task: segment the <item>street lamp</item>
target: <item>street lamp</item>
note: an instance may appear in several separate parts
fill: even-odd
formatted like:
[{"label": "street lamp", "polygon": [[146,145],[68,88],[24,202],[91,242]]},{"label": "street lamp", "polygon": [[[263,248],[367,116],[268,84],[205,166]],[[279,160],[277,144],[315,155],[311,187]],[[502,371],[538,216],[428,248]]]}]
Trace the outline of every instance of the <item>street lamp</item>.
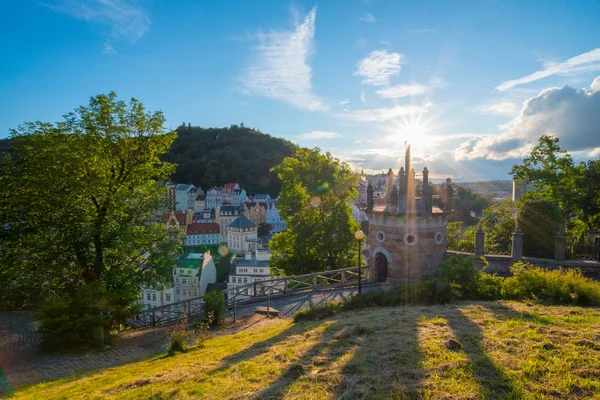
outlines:
[{"label": "street lamp", "polygon": [[355,232],[355,237],[358,243],[358,294],[362,293],[362,281],[361,260],[361,243],[365,236],[364,232],[361,230],[359,230]]}]

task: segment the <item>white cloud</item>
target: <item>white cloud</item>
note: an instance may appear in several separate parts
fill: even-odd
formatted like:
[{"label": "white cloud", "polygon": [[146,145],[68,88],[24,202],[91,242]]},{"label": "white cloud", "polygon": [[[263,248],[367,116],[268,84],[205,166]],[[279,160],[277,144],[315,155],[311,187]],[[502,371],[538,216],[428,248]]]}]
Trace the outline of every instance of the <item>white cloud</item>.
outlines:
[{"label": "white cloud", "polygon": [[328,106],[317,96],[312,92],[311,73],[311,68],[307,61],[312,52],[315,30],[316,6],[306,16],[303,22],[296,25],[294,31],[278,31],[256,34],[259,42],[255,59],[246,69],[241,80],[245,93],[281,100],[289,103],[299,108],[309,110],[327,110]]},{"label": "white cloud", "polygon": [[412,96],[423,94],[427,91],[427,87],[423,85],[414,83],[412,84],[404,84],[393,86],[389,88],[385,89],[377,90],[376,93],[380,96],[384,98],[396,98]]},{"label": "white cloud", "polygon": [[588,52],[573,57],[562,63],[550,62],[544,64],[545,68],[523,77],[516,79],[503,82],[496,87],[497,90],[504,91],[515,86],[532,82],[555,75],[569,75],[593,71],[600,70],[600,47]]},{"label": "white cloud", "polygon": [[543,135],[552,135],[559,138],[561,147],[569,151],[579,151],[595,149],[600,146],[600,92],[596,90],[576,89],[569,86],[558,88],[549,88],[542,91],[535,97],[531,98],[525,102],[519,115],[510,122],[506,131],[497,135],[490,135],[472,139],[462,144],[456,151],[457,159],[485,158],[499,160],[525,156],[536,143],[539,137]]},{"label": "white cloud", "polygon": [[599,76],[592,82],[591,87],[591,91],[593,92],[600,91],[600,76]]},{"label": "white cloud", "polygon": [[490,104],[476,107],[475,110],[478,113],[483,114],[506,115],[513,116],[518,110],[517,104],[510,102],[499,102],[501,103]]},{"label": "white cloud", "polygon": [[414,115],[423,113],[427,111],[427,106],[404,105],[402,106],[397,106],[386,108],[381,108],[361,110],[356,110],[349,112],[338,114],[338,116],[344,119],[360,122],[383,122],[409,115]]},{"label": "white cloud", "polygon": [[375,50],[366,57],[357,63],[357,70],[353,75],[363,77],[362,83],[377,86],[383,85],[389,83],[390,78],[396,74],[400,73],[403,56],[399,53],[394,52],[390,53],[386,50]]},{"label": "white cloud", "polygon": [[365,104],[367,103],[366,96],[366,95],[365,91],[362,91],[360,97],[360,99],[364,105]]},{"label": "white cloud", "polygon": [[109,55],[113,55],[117,54],[117,51],[113,48],[111,44],[107,42],[105,42],[103,46],[103,54]]},{"label": "white cloud", "polygon": [[309,140],[324,139],[333,139],[341,137],[341,136],[338,132],[328,131],[312,131],[312,132],[299,135],[298,136],[299,139]]},{"label": "white cloud", "polygon": [[142,9],[132,4],[132,2],[127,0],[57,0],[52,4],[47,4],[48,7],[56,11],[70,15],[75,18],[107,25],[110,29],[109,37],[117,38],[123,38],[133,43],[143,36],[148,29],[151,23],[150,19]]},{"label": "white cloud", "polygon": [[374,16],[370,13],[366,13],[365,16],[361,17],[360,20],[363,21],[371,23],[376,22],[376,20]]},{"label": "white cloud", "polygon": [[346,98],[338,103],[340,104],[338,105],[344,106],[348,104],[349,102],[350,101]]}]

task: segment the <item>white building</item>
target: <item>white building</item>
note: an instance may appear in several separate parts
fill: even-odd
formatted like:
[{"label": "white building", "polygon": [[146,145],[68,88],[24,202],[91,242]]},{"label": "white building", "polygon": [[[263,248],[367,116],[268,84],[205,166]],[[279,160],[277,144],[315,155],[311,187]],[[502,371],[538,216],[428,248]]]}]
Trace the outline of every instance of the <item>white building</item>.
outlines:
[{"label": "white building", "polygon": [[141,291],[140,298],[140,304],[142,305],[142,309],[154,308],[171,304],[176,301],[175,298],[175,288],[173,284],[169,284],[159,288],[151,288],[143,287]]},{"label": "white building", "polygon": [[227,227],[238,218],[241,214],[240,208],[232,205],[224,205],[217,208],[216,213],[217,222],[220,226],[220,239],[221,243],[227,243],[227,233],[228,235]]},{"label": "white building", "polygon": [[267,209],[267,222],[271,227],[270,233],[273,234],[281,232],[286,231],[287,227],[285,220],[281,219],[279,212],[276,206],[276,203],[272,203]]},{"label": "white building", "polygon": [[273,201],[269,194],[255,194],[252,199],[252,202],[257,203],[264,203],[268,205]]},{"label": "white building", "polygon": [[205,208],[213,209],[217,209],[221,204],[221,194],[222,188],[218,187],[212,187],[206,192],[205,203]]},{"label": "white building", "polygon": [[185,243],[186,246],[213,245],[218,245],[220,242],[220,225],[212,221],[212,223],[192,223],[188,225],[186,234]]},{"label": "white building", "polygon": [[195,209],[195,191],[193,194],[191,190],[195,189],[195,186],[191,184],[178,184],[175,188],[175,209],[178,211],[184,211],[190,208]]},{"label": "white building", "polygon": [[356,222],[361,223],[365,221],[369,221],[368,216],[364,210],[359,209],[356,204],[352,204],[352,216],[353,218]]},{"label": "white building", "polygon": [[273,279],[271,276],[271,270],[269,264],[271,253],[267,250],[258,250],[254,255],[247,253],[244,258],[232,257],[229,278],[227,285],[227,289],[246,286],[252,283],[252,286],[244,290],[244,294],[237,297],[238,300],[242,300],[254,295],[254,288],[256,287],[257,296],[263,294],[272,287],[280,289],[271,293],[279,292],[286,285],[283,281],[273,286],[273,284],[262,285],[260,282]]},{"label": "white building", "polygon": [[257,226],[245,216],[241,215],[227,227],[227,242],[229,250],[234,254],[245,254],[250,251],[255,250],[258,237],[257,234]]},{"label": "white building", "polygon": [[173,275],[175,286],[175,295],[176,301],[182,301],[197,297],[204,296],[208,283],[216,283],[216,267],[209,251],[203,254],[195,253],[191,253],[181,260],[174,269]]}]

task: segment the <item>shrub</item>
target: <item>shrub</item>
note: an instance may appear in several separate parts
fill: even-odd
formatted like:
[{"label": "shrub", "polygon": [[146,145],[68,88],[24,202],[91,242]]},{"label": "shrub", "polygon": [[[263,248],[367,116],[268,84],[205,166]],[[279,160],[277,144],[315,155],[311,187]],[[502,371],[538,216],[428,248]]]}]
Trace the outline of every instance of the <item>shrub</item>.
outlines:
[{"label": "shrub", "polygon": [[168,354],[172,355],[178,352],[183,352],[187,350],[187,343],[190,338],[194,336],[194,332],[187,329],[188,319],[185,313],[183,317],[174,328],[170,330],[169,335],[169,343]]},{"label": "shrub", "polygon": [[89,284],[82,287],[71,297],[54,298],[45,305],[41,307],[39,316],[40,324],[38,331],[41,337],[41,347],[50,350],[89,346],[98,347],[104,345],[103,334],[109,331],[111,324],[111,319],[105,309],[100,309],[98,305],[106,295],[99,284]]},{"label": "shrub", "polygon": [[479,277],[482,273],[480,269],[475,265],[475,261],[473,257],[450,256],[440,264],[440,274],[441,278],[450,284],[454,296],[460,299],[469,299],[476,298],[477,294],[477,284]]},{"label": "shrub", "polygon": [[579,270],[546,270],[527,263],[517,262],[511,268],[513,276],[505,279],[502,286],[503,297],[517,300],[532,299],[537,299],[554,303],[563,304],[590,305],[596,306],[600,305],[600,283],[594,281],[583,276]]},{"label": "shrub", "polygon": [[324,305],[308,308],[301,310],[294,314],[293,318],[294,322],[305,321],[311,321],[324,319],[333,316],[335,312],[341,310],[340,303],[332,303]]},{"label": "shrub", "polygon": [[496,300],[502,298],[502,290],[504,278],[494,274],[480,273],[477,279],[477,298],[484,300]]},{"label": "shrub", "polygon": [[430,304],[446,304],[451,302],[454,297],[454,292],[452,284],[443,279],[437,278],[426,278],[418,283],[417,290],[416,302]]},{"label": "shrub", "polygon": [[205,315],[208,320],[209,315],[212,315],[210,325],[213,326],[218,326],[221,322],[225,315],[225,303],[224,294],[221,292],[212,291],[212,292],[205,294],[204,298],[205,306]]}]

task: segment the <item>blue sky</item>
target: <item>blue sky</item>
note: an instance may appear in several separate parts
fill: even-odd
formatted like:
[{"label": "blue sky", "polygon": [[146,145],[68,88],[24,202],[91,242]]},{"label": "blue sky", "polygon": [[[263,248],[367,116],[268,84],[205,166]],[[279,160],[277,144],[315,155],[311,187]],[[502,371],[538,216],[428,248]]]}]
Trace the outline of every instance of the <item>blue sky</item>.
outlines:
[{"label": "blue sky", "polygon": [[171,129],[184,122],[207,127],[243,124],[308,147],[319,146],[358,168],[374,172],[402,166],[404,141],[411,141],[416,169],[427,165],[434,177],[450,176],[458,180],[506,179],[511,166],[523,157],[541,134],[555,134],[569,151],[581,159],[600,157],[600,78],[600,0],[570,2],[506,1],[387,1],[379,0],[315,1],[46,0],[3,3],[0,19],[0,51],[4,56],[0,68],[0,137],[7,137],[9,129],[31,120],[56,121],[95,94],[116,91],[121,98],[137,97],[151,110],[163,110]]}]

